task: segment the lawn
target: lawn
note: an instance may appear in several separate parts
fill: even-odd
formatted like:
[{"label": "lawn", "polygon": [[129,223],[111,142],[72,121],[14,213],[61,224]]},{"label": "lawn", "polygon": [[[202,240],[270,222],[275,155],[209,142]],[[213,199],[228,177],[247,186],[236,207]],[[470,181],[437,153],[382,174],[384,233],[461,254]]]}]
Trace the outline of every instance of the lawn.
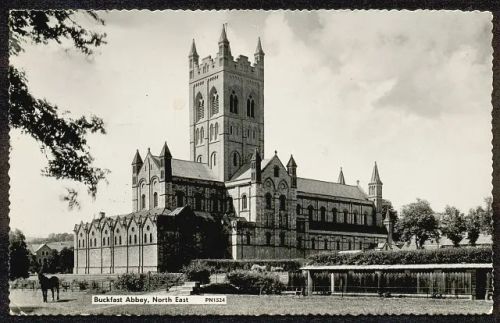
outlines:
[{"label": "lawn", "polygon": [[[490,312],[493,303],[482,300],[433,299],[401,298],[355,297],[325,296],[312,296],[308,297],[290,296],[267,296],[227,295],[227,305],[91,305],[91,293],[81,292],[61,292],[59,302],[41,303],[41,291],[35,292],[31,291],[11,290],[10,305],[13,314],[67,314],[71,315],[88,314],[99,314],[110,315],[119,314],[142,315],[205,315],[209,314],[220,315],[301,314],[424,314],[485,314]],[[112,292],[116,295],[121,293]]]}]

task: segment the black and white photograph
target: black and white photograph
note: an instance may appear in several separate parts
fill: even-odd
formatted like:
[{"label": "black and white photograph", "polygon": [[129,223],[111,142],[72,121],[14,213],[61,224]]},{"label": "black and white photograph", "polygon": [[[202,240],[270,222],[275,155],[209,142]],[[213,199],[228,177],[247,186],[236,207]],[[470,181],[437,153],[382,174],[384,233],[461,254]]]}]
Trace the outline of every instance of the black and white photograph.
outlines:
[{"label": "black and white photograph", "polygon": [[194,11],[172,10],[11,10],[9,16],[9,115],[10,137],[9,309],[11,315],[236,315],[489,314],[493,307],[492,84],[493,76],[492,13],[476,11],[316,10],[307,11],[222,10]]}]

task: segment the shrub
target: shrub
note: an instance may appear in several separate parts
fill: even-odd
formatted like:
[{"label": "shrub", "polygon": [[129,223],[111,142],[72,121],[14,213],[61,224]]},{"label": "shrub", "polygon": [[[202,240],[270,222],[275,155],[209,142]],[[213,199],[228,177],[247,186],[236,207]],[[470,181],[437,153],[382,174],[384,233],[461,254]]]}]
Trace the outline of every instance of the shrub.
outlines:
[{"label": "shrub", "polygon": [[213,283],[215,284],[210,284],[200,287],[199,292],[203,294],[238,294],[239,292],[238,288],[228,283]]},{"label": "shrub", "polygon": [[86,290],[88,289],[88,285],[89,285],[87,281],[85,280],[81,281],[78,281],[79,290]]},{"label": "shrub", "polygon": [[133,291],[143,291],[144,287],[145,276],[144,274],[132,273],[126,273],[122,275],[119,275],[117,279],[114,284],[115,288],[122,290]]},{"label": "shrub", "polygon": [[492,251],[491,247],[474,248],[472,247],[465,247],[463,248],[448,248],[429,250],[424,249],[420,250],[390,251],[368,251],[354,254],[340,253],[335,252],[331,253],[323,253],[311,256],[308,264],[315,265],[381,265],[404,264],[425,264],[472,263],[492,263]]},{"label": "shrub", "polygon": [[202,284],[208,284],[210,281],[210,274],[212,270],[213,269],[204,263],[200,262],[192,262],[187,266],[183,267],[182,271],[185,275],[188,280],[200,282]]},{"label": "shrub", "polygon": [[227,273],[236,270],[250,270],[254,264],[262,266],[266,266],[267,270],[269,270],[273,267],[282,267],[284,271],[296,271],[300,269],[303,265],[304,261],[303,259],[277,259],[273,260],[267,259],[247,259],[243,260],[223,259],[198,259],[191,262],[192,263],[196,263],[203,264],[211,268],[213,273]]},{"label": "shrub", "polygon": [[144,286],[144,290],[151,291],[161,289],[169,289],[173,286],[179,285],[183,283],[185,279],[184,275],[176,273],[150,273],[145,277],[146,279]]},{"label": "shrub", "polygon": [[278,276],[270,273],[261,273],[253,271],[236,270],[231,272],[227,274],[227,278],[230,284],[236,286],[241,294],[280,294],[283,289],[285,288],[284,284],[280,281]]},{"label": "shrub", "polygon": [[173,286],[181,284],[184,280],[183,274],[165,273],[150,273],[146,274],[130,273],[125,273],[127,274],[120,275],[114,283],[114,287],[121,290],[134,291],[150,291],[164,288],[168,289]]}]

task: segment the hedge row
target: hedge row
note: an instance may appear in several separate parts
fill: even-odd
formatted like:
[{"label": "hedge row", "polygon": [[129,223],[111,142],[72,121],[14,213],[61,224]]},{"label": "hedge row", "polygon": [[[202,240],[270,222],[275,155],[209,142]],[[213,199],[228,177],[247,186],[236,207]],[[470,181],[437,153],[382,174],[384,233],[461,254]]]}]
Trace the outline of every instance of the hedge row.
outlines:
[{"label": "hedge row", "polygon": [[240,294],[279,294],[285,289],[285,285],[280,281],[278,276],[272,273],[240,270],[236,270],[227,274],[227,280],[231,285],[235,286]]},{"label": "hedge row", "polygon": [[305,261],[304,259],[251,259],[243,260],[221,259],[197,259],[190,262],[193,264],[210,267],[212,273],[226,273],[231,272],[237,270],[250,270],[253,265],[266,266],[266,270],[270,271],[272,267],[281,267],[285,271],[297,271],[304,265]]},{"label": "hedge row", "polygon": [[468,263],[492,263],[492,251],[491,247],[466,247],[464,248],[447,248],[428,250],[386,251],[368,251],[354,254],[340,253],[323,253],[311,256],[310,255],[308,264],[315,265],[382,265],[405,264],[435,264]]},{"label": "hedge row", "polygon": [[182,284],[185,279],[184,275],[175,273],[153,273],[145,274],[131,273],[127,273],[122,275],[119,275],[117,279],[114,283],[114,287],[117,289],[137,292],[140,291],[152,291],[165,288],[168,289],[173,286]]}]

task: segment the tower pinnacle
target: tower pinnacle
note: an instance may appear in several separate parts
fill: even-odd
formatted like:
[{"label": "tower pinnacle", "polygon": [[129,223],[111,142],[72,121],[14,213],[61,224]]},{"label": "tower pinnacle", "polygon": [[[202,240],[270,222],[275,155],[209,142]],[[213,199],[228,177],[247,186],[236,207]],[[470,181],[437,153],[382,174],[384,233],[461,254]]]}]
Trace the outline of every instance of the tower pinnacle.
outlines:
[{"label": "tower pinnacle", "polygon": [[195,41],[193,38],[191,48],[189,54],[190,57],[198,57],[198,54],[196,48]]},{"label": "tower pinnacle", "polygon": [[262,48],[261,41],[260,37],[258,37],[258,41],[255,53],[256,54],[264,55],[263,49]]},{"label": "tower pinnacle", "polygon": [[381,182],[378,170],[377,163],[375,162],[373,170],[371,179],[371,183],[383,184]]},{"label": "tower pinnacle", "polygon": [[227,37],[225,24],[223,24],[222,29],[221,35],[219,41],[219,43],[224,42],[229,42]]},{"label": "tower pinnacle", "polygon": [[340,184],[345,185],[345,180],[342,168],[341,166],[340,171],[338,179],[338,183]]}]

